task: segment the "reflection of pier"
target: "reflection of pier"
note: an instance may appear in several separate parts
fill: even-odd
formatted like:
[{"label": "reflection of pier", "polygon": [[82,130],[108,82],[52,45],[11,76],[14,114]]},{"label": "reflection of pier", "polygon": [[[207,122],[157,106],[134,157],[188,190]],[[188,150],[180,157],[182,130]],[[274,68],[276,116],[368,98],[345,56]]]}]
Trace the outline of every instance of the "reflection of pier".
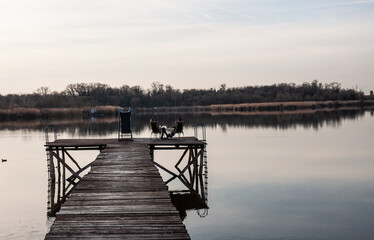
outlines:
[{"label": "reflection of pier", "polygon": [[[134,139],[134,141],[118,141],[113,139],[69,140],[57,140],[46,144],[49,164],[50,178],[50,215],[56,215],[56,219],[45,239],[64,238],[84,238],[101,237],[149,239],[152,235],[153,239],[189,239],[188,234],[172,203],[173,202],[180,212],[192,208],[196,209],[207,208],[205,201],[206,197],[203,176],[204,155],[205,143],[194,138],[184,138],[179,140],[166,140]],[[181,165],[183,161],[179,160],[180,172],[173,178],[183,180],[188,191],[168,193],[167,188],[152,160],[153,152],[160,149],[183,149],[189,157],[186,166]],[[80,150],[100,150],[99,154],[95,161],[87,164],[80,165],[78,160],[74,159],[71,152]],[[89,170],[88,174],[82,175]]]},{"label": "reflection of pier", "polygon": [[182,220],[184,220],[184,219],[187,215],[186,211],[194,209],[198,211],[198,214],[202,217],[203,217],[207,216],[208,212],[207,199],[206,200],[204,196],[199,195],[196,191],[169,191],[171,200],[173,204],[177,209],[179,211],[179,215]]}]

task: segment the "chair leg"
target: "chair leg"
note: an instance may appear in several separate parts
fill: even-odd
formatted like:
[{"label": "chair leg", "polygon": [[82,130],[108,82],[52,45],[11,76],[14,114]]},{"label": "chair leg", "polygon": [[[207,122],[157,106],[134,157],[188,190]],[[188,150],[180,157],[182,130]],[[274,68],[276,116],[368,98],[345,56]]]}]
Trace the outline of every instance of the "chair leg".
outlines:
[{"label": "chair leg", "polygon": [[[155,140],[159,139],[161,135],[162,134],[158,133],[151,132],[150,139],[152,139],[152,135],[154,135]],[[159,137],[158,138],[158,136],[159,136]]]},{"label": "chair leg", "polygon": [[178,140],[181,140],[181,136],[183,133],[183,138],[184,136],[184,132],[180,132],[179,134],[178,132]]}]

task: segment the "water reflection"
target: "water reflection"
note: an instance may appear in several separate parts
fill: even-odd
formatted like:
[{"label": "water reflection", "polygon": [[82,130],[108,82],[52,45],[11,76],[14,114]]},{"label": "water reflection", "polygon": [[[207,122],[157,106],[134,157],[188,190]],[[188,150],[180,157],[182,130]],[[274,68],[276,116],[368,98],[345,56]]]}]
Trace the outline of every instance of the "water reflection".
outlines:
[{"label": "water reflection", "polygon": [[[136,134],[148,129],[149,127],[149,119],[153,118],[163,125],[171,126],[177,117],[184,119],[186,127],[192,127],[198,123],[203,123],[208,127],[221,127],[224,131],[229,127],[267,128],[286,129],[299,127],[310,128],[317,130],[324,126],[335,127],[339,127],[344,120],[354,120],[364,116],[365,111],[358,109],[354,110],[311,111],[288,113],[250,113],[234,115],[230,114],[211,114],[207,113],[185,114],[169,114],[161,115],[133,114],[133,132]],[[0,122],[0,130],[17,130],[21,129],[34,130],[43,130],[49,124],[54,124],[58,126],[58,130],[68,133],[73,136],[106,136],[115,134],[118,130],[118,118],[104,118],[96,118],[93,120],[80,118],[65,120],[21,121]]]},{"label": "water reflection", "polygon": [[208,210],[207,199],[202,198],[202,197],[195,192],[193,191],[189,191],[185,192],[181,191],[169,191],[172,203],[177,209],[179,212],[180,217],[183,221],[186,218],[187,214],[187,210],[197,210],[198,214],[202,217],[206,217],[208,214]]},{"label": "water reflection", "polygon": [[[173,202],[181,209],[181,215],[185,216],[183,208],[187,212],[184,222],[192,239],[368,239],[374,239],[374,215],[373,160],[374,124],[373,111],[346,110],[338,111],[309,113],[260,115],[238,115],[232,116],[203,114],[179,115],[185,120],[187,132],[191,132],[191,128],[195,123],[202,122],[208,126],[209,153],[209,215],[204,218],[195,213],[196,206],[184,205],[183,198],[193,202],[194,196],[177,196]],[[47,173],[44,148],[44,127],[51,123],[56,124],[61,137],[74,138],[117,137],[117,119],[96,118],[96,121],[77,119],[60,121],[56,120],[45,122],[0,122],[1,157],[9,160],[5,163],[0,163],[0,192],[4,193],[0,200],[0,239],[42,239],[48,230],[46,224]],[[150,131],[148,127],[150,115],[135,115],[136,137],[140,136],[149,137]],[[170,195],[187,194],[179,180],[175,180],[169,183],[171,192],[181,190]],[[174,114],[155,116],[160,123],[170,124],[178,117]],[[160,153],[156,159],[161,161],[178,160],[179,155],[169,160]],[[98,152],[89,157],[94,160]],[[170,164],[167,169],[172,169],[174,165]]]}]

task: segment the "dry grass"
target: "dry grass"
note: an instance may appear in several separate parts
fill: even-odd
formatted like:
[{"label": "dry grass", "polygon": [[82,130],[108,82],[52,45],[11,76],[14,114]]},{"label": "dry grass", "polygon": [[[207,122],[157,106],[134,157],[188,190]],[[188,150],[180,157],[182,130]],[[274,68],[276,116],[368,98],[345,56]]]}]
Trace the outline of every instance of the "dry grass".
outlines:
[{"label": "dry grass", "polygon": [[312,111],[318,109],[327,109],[344,108],[351,107],[349,108],[368,106],[374,106],[374,100],[366,100],[362,102],[359,100],[350,100],[348,101],[315,101],[293,102],[279,102],[257,103],[228,104],[218,104],[207,106],[191,106],[169,107],[147,108],[138,108],[136,112],[143,113],[181,113],[202,112],[213,113],[211,114],[220,113],[227,113],[229,114],[234,113],[263,112],[282,112],[293,111],[291,112],[300,111],[304,111],[308,110]]},{"label": "dry grass", "polygon": [[374,101],[366,101],[362,102],[359,100],[351,100],[347,101],[315,101],[293,102],[280,102],[258,103],[231,104],[211,105],[211,112],[245,112],[250,111],[248,112],[275,111],[291,111],[311,109],[313,110],[316,109],[350,107],[360,107],[364,103],[368,105],[374,105]]},{"label": "dry grass", "polygon": [[40,112],[40,110],[36,108],[16,108],[12,109],[0,109],[0,114],[26,114],[24,113],[31,114],[36,114]]},{"label": "dry grass", "polygon": [[89,107],[83,108],[46,108],[42,109],[32,108],[22,108],[4,109],[0,109],[0,120],[7,120],[22,119],[27,120],[31,119],[48,118],[65,118],[80,117],[85,116],[85,113],[90,115],[92,108],[96,108],[96,114],[99,114],[101,116],[108,116],[108,117],[116,115],[118,111],[118,107],[114,106],[97,106],[97,107],[87,108]]},{"label": "dry grass", "polygon": [[33,119],[37,118],[40,114],[40,110],[35,108],[16,108],[14,109],[0,109],[0,120],[11,119],[20,119],[24,118]]},{"label": "dry grass", "polygon": [[[225,113],[229,114],[236,113],[258,113],[285,112],[290,111],[292,112],[310,110],[310,111],[322,109],[348,108],[374,106],[374,100],[366,100],[362,101],[358,100],[351,100],[349,101],[316,101],[294,102],[280,102],[258,103],[228,104],[224,104],[205,106],[191,106],[169,107],[158,107],[157,110],[154,108],[138,108],[136,109],[138,113],[154,113],[155,111],[158,113],[201,113],[205,112],[213,114],[220,113]],[[112,117],[117,115],[119,107],[115,106],[95,106],[97,107],[73,108],[50,108],[46,109],[26,108],[0,109],[0,120],[13,120],[18,119],[27,120],[47,118],[60,119],[65,119],[77,117],[91,117],[91,109],[95,108],[96,112],[94,116],[99,116]]]}]

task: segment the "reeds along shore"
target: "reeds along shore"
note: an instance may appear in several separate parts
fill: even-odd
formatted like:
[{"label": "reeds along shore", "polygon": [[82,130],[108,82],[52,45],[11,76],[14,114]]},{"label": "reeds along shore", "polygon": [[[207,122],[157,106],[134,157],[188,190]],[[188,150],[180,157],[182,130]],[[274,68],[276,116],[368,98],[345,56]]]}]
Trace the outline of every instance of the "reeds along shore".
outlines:
[{"label": "reeds along shore", "polygon": [[351,100],[349,101],[316,101],[294,102],[280,102],[258,103],[229,104],[221,104],[206,106],[193,106],[171,107],[138,108],[135,110],[139,113],[151,113],[158,112],[156,113],[188,112],[203,112],[218,113],[253,112],[272,112],[276,111],[281,112],[301,110],[333,109],[346,108],[353,108],[374,107],[374,100]]},{"label": "reeds along shore", "polygon": [[57,119],[57,118],[61,119],[89,117],[96,116],[103,116],[112,117],[117,116],[118,112],[118,107],[114,106],[99,106],[97,107],[75,108],[44,108],[40,109],[34,108],[24,108],[4,109],[0,109],[0,120],[25,120],[42,119],[53,118]]},{"label": "reeds along shore", "polygon": [[[374,100],[352,100],[350,101],[316,101],[294,102],[281,102],[259,103],[227,104],[221,104],[206,106],[190,106],[168,107],[138,108],[133,108],[135,113],[145,114],[164,113],[188,113],[203,112],[215,114],[220,113],[241,113],[250,112],[254,113],[258,112],[262,113],[271,112],[291,112],[299,110],[309,110],[351,108],[374,108]],[[84,118],[95,117],[99,116],[112,117],[118,116],[118,106],[96,106],[98,107],[75,108],[42,108],[44,109],[30,108],[0,109],[0,120],[26,120],[52,118],[57,118],[64,119],[77,117]]]}]

